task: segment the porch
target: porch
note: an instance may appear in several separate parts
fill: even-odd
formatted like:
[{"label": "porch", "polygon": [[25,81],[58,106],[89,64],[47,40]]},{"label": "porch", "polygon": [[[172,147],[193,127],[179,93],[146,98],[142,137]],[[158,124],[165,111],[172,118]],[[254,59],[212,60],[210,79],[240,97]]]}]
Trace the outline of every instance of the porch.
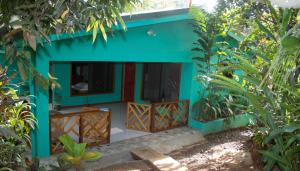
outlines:
[{"label": "porch", "polygon": [[[197,143],[202,143],[206,141],[202,134],[198,131],[187,127],[179,127],[181,128],[176,128],[164,131],[157,132],[155,133],[151,133],[146,135],[115,142],[105,145],[90,147],[89,150],[102,152],[103,156],[101,159],[94,162],[89,162],[86,166],[86,170],[94,170],[106,167],[112,165],[127,162],[134,161],[130,153],[130,151],[137,148],[148,147],[152,148],[161,153],[168,155],[169,153],[190,145]],[[41,165],[47,166],[52,165],[57,165],[56,157],[59,155],[52,155],[51,158],[45,158],[41,160]]]},{"label": "porch", "polygon": [[107,144],[147,135],[151,134],[151,132],[157,132],[187,125],[188,111],[189,104],[188,101],[179,101],[175,102],[169,102],[146,104],[140,104],[131,102],[129,103],[117,103],[97,105],[82,108],[80,107],[61,110],[58,113],[57,111],[50,116],[50,134],[51,154],[63,151],[62,145],[57,138],[61,135],[66,134],[72,137],[76,142],[84,142],[91,146],[95,146]]}]

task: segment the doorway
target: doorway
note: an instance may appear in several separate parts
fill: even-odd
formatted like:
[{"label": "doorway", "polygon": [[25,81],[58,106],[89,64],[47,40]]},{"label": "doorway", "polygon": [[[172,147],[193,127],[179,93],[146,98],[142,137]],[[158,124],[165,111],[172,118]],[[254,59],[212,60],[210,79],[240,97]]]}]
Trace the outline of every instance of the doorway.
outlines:
[{"label": "doorway", "polygon": [[126,63],[124,64],[123,65],[123,73],[122,80],[123,78],[122,84],[123,82],[122,91],[122,102],[127,102],[134,101],[135,87],[135,77],[136,67],[135,63]]}]

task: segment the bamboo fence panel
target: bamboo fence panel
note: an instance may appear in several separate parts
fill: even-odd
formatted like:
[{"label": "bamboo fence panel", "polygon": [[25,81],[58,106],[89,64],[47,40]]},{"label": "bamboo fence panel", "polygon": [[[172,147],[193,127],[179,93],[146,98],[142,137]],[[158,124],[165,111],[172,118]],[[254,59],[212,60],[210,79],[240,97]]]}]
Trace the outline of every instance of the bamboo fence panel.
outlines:
[{"label": "bamboo fence panel", "polygon": [[151,132],[155,132],[174,128],[187,125],[189,105],[189,100],[180,100],[182,101],[171,102],[167,102],[147,104],[141,104],[130,102],[128,103],[127,112],[127,128],[142,131]]},{"label": "bamboo fence panel", "polygon": [[58,141],[59,136],[66,134],[73,138],[76,142],[81,143],[86,143],[89,145],[105,144],[110,142],[111,117],[111,110],[100,110],[96,108],[83,108],[83,111],[79,112],[70,113],[64,114],[55,114],[50,116],[50,137],[51,153],[55,153],[62,152],[63,148],[62,144]]},{"label": "bamboo fence panel", "polygon": [[152,106],[152,132],[155,132],[174,128],[187,125],[188,116],[189,102],[190,101],[184,100],[176,102],[171,102],[153,103]]},{"label": "bamboo fence panel", "polygon": [[132,129],[134,130],[150,132],[151,120],[151,105],[145,104],[141,104],[130,102],[128,102],[127,111],[127,117],[126,124],[128,129]]},{"label": "bamboo fence panel", "polygon": [[111,112],[108,110],[100,110],[100,112],[94,111],[89,111],[89,109],[85,108],[84,109],[89,117],[82,117],[81,123],[82,135],[82,142],[85,142],[91,145],[106,144],[110,142],[111,121]]}]

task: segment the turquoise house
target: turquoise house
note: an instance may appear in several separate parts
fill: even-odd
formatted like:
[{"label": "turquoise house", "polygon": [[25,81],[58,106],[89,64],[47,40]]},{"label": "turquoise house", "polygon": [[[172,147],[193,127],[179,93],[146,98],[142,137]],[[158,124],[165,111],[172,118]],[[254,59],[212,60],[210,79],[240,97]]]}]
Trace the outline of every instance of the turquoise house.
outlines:
[{"label": "turquoise house", "polygon": [[[193,30],[193,21],[186,8],[177,10],[156,12],[140,14],[124,17],[127,28],[125,32],[120,28],[115,28],[112,34],[111,33],[106,43],[99,34],[96,40],[93,44],[91,34],[84,31],[72,34],[50,35],[50,42],[43,44],[43,46],[38,46],[32,62],[35,67],[42,75],[47,76],[49,72],[56,77],[62,88],[46,90],[36,84],[34,80],[29,82],[30,93],[36,97],[31,100],[36,104],[34,112],[38,121],[38,128],[32,132],[32,156],[45,157],[50,156],[50,150],[51,146],[50,139],[50,111],[52,107],[59,109],[90,105],[100,105],[104,106],[114,103],[126,103],[131,102],[148,104],[151,103],[189,101],[188,107],[188,126],[207,132],[207,127],[193,119],[193,113],[191,109],[193,105],[199,98],[201,88],[195,79],[197,72],[197,68],[192,59],[195,55],[191,50],[197,37]],[[213,130],[213,123],[208,127]],[[114,118],[114,112],[112,114]]]},{"label": "turquoise house", "polygon": [[33,132],[32,136],[33,156],[45,157],[50,155],[49,126],[49,104],[53,103],[61,108],[84,105],[89,104],[90,105],[132,101],[137,102],[156,101],[190,100],[190,106],[197,97],[197,86],[192,79],[196,74],[196,69],[192,60],[193,55],[192,48],[192,44],[196,39],[192,26],[193,21],[186,8],[172,11],[158,12],[141,14],[124,17],[127,28],[125,32],[120,28],[115,28],[113,35],[109,36],[105,43],[99,34],[96,41],[93,44],[91,34],[84,31],[73,34],[54,35],[50,36],[51,43],[47,43],[37,48],[33,62],[40,73],[47,76],[49,72],[55,76],[62,87],[54,90],[53,92],[45,90],[32,82],[30,84],[30,92],[36,96],[34,100],[36,106],[35,111],[38,122],[38,129]]}]

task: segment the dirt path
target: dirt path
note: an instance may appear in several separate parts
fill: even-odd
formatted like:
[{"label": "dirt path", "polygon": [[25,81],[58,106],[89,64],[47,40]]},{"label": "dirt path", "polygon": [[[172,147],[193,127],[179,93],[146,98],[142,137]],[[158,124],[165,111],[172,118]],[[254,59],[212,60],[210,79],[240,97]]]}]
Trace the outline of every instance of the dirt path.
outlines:
[{"label": "dirt path", "polygon": [[250,149],[252,148],[252,144],[250,140],[252,133],[249,129],[237,129],[225,132],[204,136],[208,140],[204,143],[200,144],[195,144],[191,146],[186,147],[178,151],[174,151],[169,155],[180,162],[183,165],[189,168],[189,170],[196,171],[234,171],[257,171],[261,170],[253,161],[251,156]]}]

